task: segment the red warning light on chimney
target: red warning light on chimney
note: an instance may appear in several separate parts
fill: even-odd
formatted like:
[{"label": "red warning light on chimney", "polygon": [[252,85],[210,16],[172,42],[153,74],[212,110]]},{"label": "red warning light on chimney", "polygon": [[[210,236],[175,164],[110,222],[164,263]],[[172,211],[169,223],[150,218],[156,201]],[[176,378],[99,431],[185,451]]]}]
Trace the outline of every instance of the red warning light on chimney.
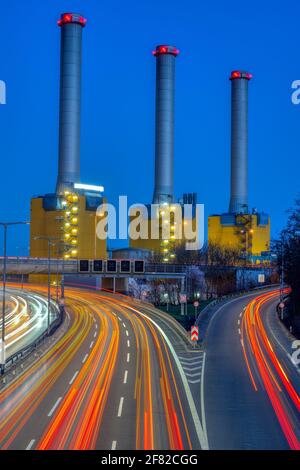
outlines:
[{"label": "red warning light on chimney", "polygon": [[87,21],[83,16],[77,14],[69,13],[64,13],[63,15],[62,13],[60,20],[59,19],[57,23],[59,27],[60,26],[71,23],[78,24],[79,24],[83,27],[84,27]]},{"label": "red warning light on chimney", "polygon": [[235,70],[231,72],[230,80],[237,79],[245,79],[250,80],[252,78],[252,74],[247,72]]},{"label": "red warning light on chimney", "polygon": [[160,45],[156,47],[156,50],[155,50],[151,53],[155,56],[170,54],[171,55],[176,56],[179,54],[179,50],[172,46],[166,45]]}]

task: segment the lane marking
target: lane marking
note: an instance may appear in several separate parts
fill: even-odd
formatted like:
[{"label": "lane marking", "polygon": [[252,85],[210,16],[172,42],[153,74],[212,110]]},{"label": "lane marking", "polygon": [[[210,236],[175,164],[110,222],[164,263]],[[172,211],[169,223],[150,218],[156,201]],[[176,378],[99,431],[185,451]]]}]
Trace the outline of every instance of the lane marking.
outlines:
[{"label": "lane marking", "polygon": [[127,353],[127,363],[131,362],[130,361],[130,353]]},{"label": "lane marking", "polygon": [[241,335],[241,331],[239,327],[238,331],[239,335]]},{"label": "lane marking", "polygon": [[58,406],[62,399],[62,397],[59,397],[52,408],[48,414],[48,417],[51,417],[55,410]]},{"label": "lane marking", "polygon": [[206,352],[204,352],[203,357],[203,361],[201,375],[201,414],[202,420],[203,432],[205,436],[207,443],[207,450],[208,448],[208,439],[206,423],[205,407],[204,392],[204,375],[206,360]]},{"label": "lane marking", "polygon": [[121,397],[118,409],[118,412],[117,417],[121,417],[122,413],[123,405],[124,401],[124,397]]},{"label": "lane marking", "polygon": [[127,346],[130,347],[130,342],[131,341],[127,340]]},{"label": "lane marking", "polygon": [[118,318],[121,322],[123,320],[118,316]]},{"label": "lane marking", "polygon": [[72,384],[77,376],[79,372],[80,371],[76,371],[73,376],[69,383],[69,385],[73,385]]},{"label": "lane marking", "polygon": [[27,446],[25,450],[30,450],[33,446],[35,442],[35,439],[32,439]]},{"label": "lane marking", "polygon": [[123,321],[123,327],[126,328],[126,325]]},{"label": "lane marking", "polygon": [[93,347],[94,343],[94,342],[93,340],[90,344],[89,348],[91,349]]},{"label": "lane marking", "polygon": [[128,370],[125,370],[123,384],[126,384],[127,382]]},{"label": "lane marking", "polygon": [[115,441],[112,441],[111,451],[112,450],[116,450],[117,445],[117,441],[113,440]]},{"label": "lane marking", "polygon": [[127,329],[126,332],[126,336],[129,336],[129,333]]},{"label": "lane marking", "polygon": [[94,339],[97,335],[97,332],[94,333]]},{"label": "lane marking", "polygon": [[240,325],[240,320],[238,320],[238,325]]},{"label": "lane marking", "polygon": [[[133,311],[138,313],[145,318],[147,318],[156,328],[160,332],[167,344],[179,371],[189,405],[190,410],[194,424],[200,444],[201,448],[207,450],[209,449],[205,419],[202,426],[200,420],[193,397],[189,386],[188,381],[183,368],[172,344],[169,338],[164,331],[152,318],[145,314],[140,311],[128,306],[127,308]],[[202,393],[201,395],[201,400],[204,400]]]},{"label": "lane marking", "polygon": [[185,372],[186,371],[193,372],[197,371],[198,368],[198,373],[202,372],[201,371],[201,368],[197,366],[193,367],[191,367],[183,366]]},{"label": "lane marking", "polygon": [[88,352],[83,359],[82,362],[83,363],[87,360],[88,356]]}]

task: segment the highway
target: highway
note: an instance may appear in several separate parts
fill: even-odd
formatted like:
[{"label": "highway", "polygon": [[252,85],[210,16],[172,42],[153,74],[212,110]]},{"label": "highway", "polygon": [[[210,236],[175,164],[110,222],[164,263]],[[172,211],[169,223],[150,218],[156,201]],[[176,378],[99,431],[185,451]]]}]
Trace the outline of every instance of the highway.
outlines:
[{"label": "highway", "polygon": [[[47,315],[47,301],[44,296],[39,295],[36,293],[30,293],[20,289],[8,288],[6,294],[5,323],[6,357],[8,358],[33,342],[46,331],[48,322]],[[50,321],[54,320],[56,309],[53,301]],[[1,316],[0,329],[0,334],[2,334],[2,318]],[[0,303],[2,308],[2,291],[0,297]]]},{"label": "highway", "polygon": [[206,364],[204,383],[205,410],[209,445],[211,449],[300,449],[300,380],[299,369],[292,362],[290,356],[292,352],[290,340],[274,314],[279,294],[277,290],[231,300],[218,309],[209,326],[205,345],[206,355]]},{"label": "highway", "polygon": [[208,448],[207,437],[198,415],[195,402],[174,345],[182,352],[188,349],[176,324],[171,321],[167,314],[160,313],[149,305],[130,301],[125,297],[74,289],[67,289],[67,299],[68,331],[52,345],[47,352],[1,389],[0,394],[0,449],[193,449]]}]

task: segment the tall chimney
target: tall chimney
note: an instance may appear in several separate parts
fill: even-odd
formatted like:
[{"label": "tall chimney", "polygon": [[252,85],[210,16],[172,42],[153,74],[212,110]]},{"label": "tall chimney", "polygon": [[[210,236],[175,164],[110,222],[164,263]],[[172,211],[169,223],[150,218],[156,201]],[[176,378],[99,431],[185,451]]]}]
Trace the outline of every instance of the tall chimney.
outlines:
[{"label": "tall chimney", "polygon": [[156,121],[155,164],[155,183],[153,199],[153,203],[157,204],[173,202],[173,178],[174,156],[174,106],[175,84],[175,60],[179,52],[175,47],[166,45],[159,45],[153,53],[156,58]]},{"label": "tall chimney", "polygon": [[59,152],[58,173],[56,193],[61,194],[64,190],[72,188],[74,183],[79,182],[80,176],[80,118],[81,96],[81,78],[82,46],[82,29],[86,23],[86,19],[79,14],[71,13],[63,13],[58,23],[61,28],[61,51],[60,74],[60,99],[59,122]]},{"label": "tall chimney", "polygon": [[233,71],[230,76],[231,84],[231,191],[229,213],[248,213],[248,83],[252,76],[250,73],[242,71]]}]

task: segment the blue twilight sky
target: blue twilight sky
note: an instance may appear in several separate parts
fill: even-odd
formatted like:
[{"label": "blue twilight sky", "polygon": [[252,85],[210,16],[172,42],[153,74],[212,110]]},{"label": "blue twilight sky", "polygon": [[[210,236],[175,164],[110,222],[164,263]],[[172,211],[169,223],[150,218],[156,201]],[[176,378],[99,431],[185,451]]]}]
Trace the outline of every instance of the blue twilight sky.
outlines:
[{"label": "blue twilight sky", "polygon": [[[232,69],[243,68],[253,73],[249,96],[249,205],[271,213],[272,235],[276,235],[286,220],[286,209],[291,206],[299,190],[300,107],[291,104],[291,81],[300,78],[300,63],[298,50],[300,3],[278,0],[266,1],[180,0],[95,0],[69,1],[11,0],[2,3],[0,36],[2,57],[0,79],[7,83],[7,104],[0,107],[1,151],[0,220],[25,220],[30,218],[30,196],[54,191],[57,167],[59,64],[60,32],[56,24],[61,12],[72,11],[82,13],[88,20],[83,36],[83,71],[81,148],[82,182],[104,184],[109,201],[116,201],[118,195],[127,194],[130,202],[150,202],[153,192],[155,60],[150,53],[157,43],[169,43],[178,47],[181,53],[177,60],[175,150],[175,190],[177,196],[189,191],[198,193],[198,201],[205,204],[206,215],[227,210],[229,198],[230,126],[230,84],[228,77]],[[9,254],[28,254],[28,227],[12,229],[9,246]]]}]

